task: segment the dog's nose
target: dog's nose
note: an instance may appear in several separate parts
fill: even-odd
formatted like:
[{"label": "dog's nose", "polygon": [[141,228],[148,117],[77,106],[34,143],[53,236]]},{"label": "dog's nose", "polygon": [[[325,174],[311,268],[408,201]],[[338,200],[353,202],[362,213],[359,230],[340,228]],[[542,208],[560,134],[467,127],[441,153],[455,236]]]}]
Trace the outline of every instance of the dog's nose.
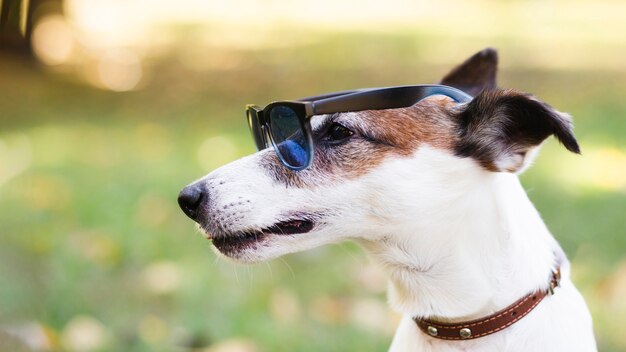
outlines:
[{"label": "dog's nose", "polygon": [[186,187],[179,193],[178,200],[179,205],[183,211],[187,216],[193,220],[196,220],[198,216],[198,210],[201,204],[207,200],[208,196],[199,185],[193,184]]}]

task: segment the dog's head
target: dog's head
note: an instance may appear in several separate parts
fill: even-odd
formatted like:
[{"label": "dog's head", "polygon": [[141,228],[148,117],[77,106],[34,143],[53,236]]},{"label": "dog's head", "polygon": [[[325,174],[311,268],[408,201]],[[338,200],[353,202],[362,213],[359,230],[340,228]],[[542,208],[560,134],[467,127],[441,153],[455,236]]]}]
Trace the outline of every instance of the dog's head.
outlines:
[{"label": "dog's head", "polygon": [[454,202],[457,195],[494,172],[520,173],[530,162],[539,145],[552,134],[571,152],[580,152],[572,132],[570,118],[530,95],[496,88],[497,53],[489,48],[474,55],[447,75],[440,83],[461,89],[475,97],[470,103],[459,104],[446,97],[431,96],[408,108],[368,111],[316,116],[311,119],[315,144],[315,157],[311,167],[301,171],[292,171],[282,165],[272,149],[267,149],[223,166],[185,188],[178,198],[184,211],[198,223],[220,252],[229,257],[246,262],[255,262],[347,239],[370,241],[383,241],[408,223],[415,224],[415,235],[420,237],[419,224],[433,220]]}]

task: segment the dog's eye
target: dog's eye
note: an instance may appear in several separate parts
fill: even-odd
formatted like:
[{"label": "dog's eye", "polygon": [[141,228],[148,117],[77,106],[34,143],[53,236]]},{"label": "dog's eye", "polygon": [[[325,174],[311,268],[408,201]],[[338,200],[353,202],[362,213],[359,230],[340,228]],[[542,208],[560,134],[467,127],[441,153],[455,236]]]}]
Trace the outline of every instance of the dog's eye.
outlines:
[{"label": "dog's eye", "polygon": [[350,130],[344,126],[338,123],[333,123],[328,130],[327,135],[327,139],[330,141],[341,141],[346,139],[353,135],[354,133]]}]

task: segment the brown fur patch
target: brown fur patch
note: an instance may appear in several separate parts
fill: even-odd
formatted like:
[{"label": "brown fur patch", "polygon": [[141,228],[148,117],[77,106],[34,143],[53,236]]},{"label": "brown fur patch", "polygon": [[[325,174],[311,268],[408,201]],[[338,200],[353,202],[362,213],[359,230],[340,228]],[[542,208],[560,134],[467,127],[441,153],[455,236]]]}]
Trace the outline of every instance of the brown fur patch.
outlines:
[{"label": "brown fur patch", "polygon": [[394,147],[396,153],[404,155],[412,154],[421,144],[425,143],[440,149],[452,150],[454,145],[456,124],[449,116],[449,111],[457,104],[445,97],[431,97],[409,108],[374,111],[366,111],[360,117],[369,128],[373,136],[389,145]]},{"label": "brown fur patch", "polygon": [[339,123],[353,131],[354,135],[345,142],[334,144],[324,140],[324,125],[320,130],[315,132],[315,153],[312,165],[307,169],[295,172],[284,167],[273,152],[265,152],[262,163],[264,167],[273,179],[288,186],[299,187],[310,187],[357,178],[369,172],[386,159],[393,156],[408,157],[424,143],[454,153],[457,125],[450,116],[450,110],[457,105],[448,98],[440,97],[430,97],[411,107],[398,109],[376,110],[334,115],[328,120],[328,124]]}]

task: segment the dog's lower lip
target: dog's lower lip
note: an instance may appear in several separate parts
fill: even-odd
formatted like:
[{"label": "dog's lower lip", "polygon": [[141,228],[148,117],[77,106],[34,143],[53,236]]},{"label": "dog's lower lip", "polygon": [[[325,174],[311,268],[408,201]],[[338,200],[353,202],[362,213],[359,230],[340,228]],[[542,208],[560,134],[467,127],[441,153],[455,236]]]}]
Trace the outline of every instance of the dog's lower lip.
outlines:
[{"label": "dog's lower lip", "polygon": [[309,232],[314,228],[314,223],[309,220],[290,220],[286,221],[280,222],[260,231],[243,231],[225,236],[213,237],[212,240],[215,247],[225,254],[233,254],[244,249],[252,247],[261,242],[268,236],[273,235],[294,235]]},{"label": "dog's lower lip", "polygon": [[222,252],[226,254],[233,252],[252,246],[257,243],[263,240],[267,236],[263,232],[257,231],[249,231],[247,232],[241,232],[234,234],[226,236],[215,237],[212,239],[213,245],[219,249]]}]

